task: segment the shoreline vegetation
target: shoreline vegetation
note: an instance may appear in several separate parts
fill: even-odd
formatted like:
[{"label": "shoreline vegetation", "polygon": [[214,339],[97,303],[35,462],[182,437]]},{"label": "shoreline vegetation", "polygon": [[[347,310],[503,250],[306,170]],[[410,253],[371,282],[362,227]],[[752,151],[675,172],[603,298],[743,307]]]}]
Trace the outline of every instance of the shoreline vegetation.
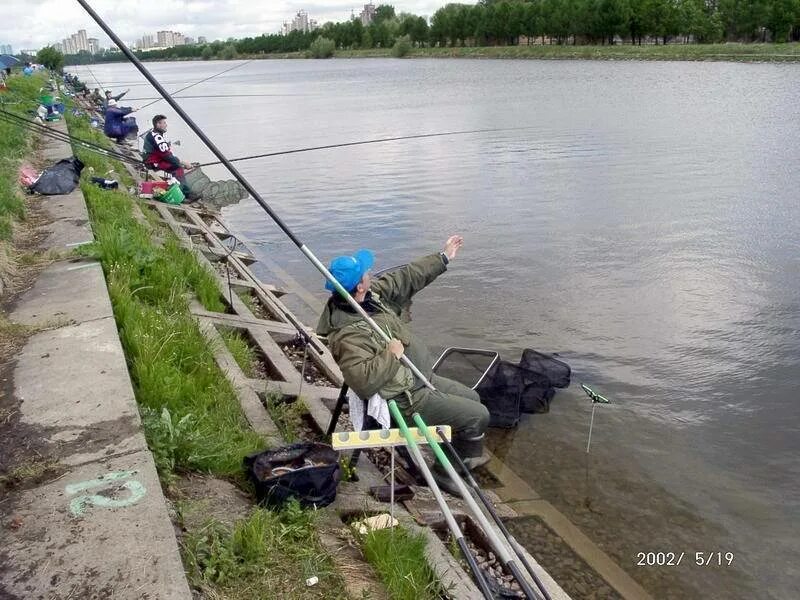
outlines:
[{"label": "shoreline vegetation", "polygon": [[[530,60],[613,60],[650,61],[717,61],[740,62],[800,62],[800,43],[766,44],[723,43],[699,45],[693,44],[643,45],[550,45],[437,47],[411,48],[402,58],[436,59],[507,59]],[[179,57],[175,58],[148,58],[144,62],[172,62],[212,60],[216,61],[237,60],[303,59],[312,57],[303,51],[265,54],[243,54],[230,58]],[[331,58],[359,59],[396,57],[392,48],[373,48],[369,49],[336,49]],[[123,58],[117,62],[129,62]]]},{"label": "shoreline vegetation", "polygon": [[[221,59],[275,57],[358,57],[387,56],[493,58],[685,60],[743,60],[776,61],[797,60],[800,37],[800,0],[761,0],[754,2],[686,0],[480,0],[474,4],[447,3],[429,17],[396,10],[391,4],[367,5],[360,16],[337,22],[328,22],[314,29],[295,27],[293,31],[151,49],[141,40],[135,51],[141,60]],[[73,65],[120,61],[123,55],[116,49],[94,54],[83,52],[66,57],[66,64]]]}]

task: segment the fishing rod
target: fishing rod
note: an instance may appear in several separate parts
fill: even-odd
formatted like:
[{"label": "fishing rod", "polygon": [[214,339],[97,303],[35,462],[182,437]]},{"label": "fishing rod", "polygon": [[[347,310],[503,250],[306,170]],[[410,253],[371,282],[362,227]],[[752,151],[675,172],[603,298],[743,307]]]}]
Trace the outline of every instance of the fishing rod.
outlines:
[{"label": "fishing rod", "polygon": [[[205,78],[173,92],[171,93],[174,95],[215,78],[234,70],[251,62],[254,59],[250,59],[218,73],[214,75]],[[164,98],[159,97],[138,109],[140,111],[158,102]]]},{"label": "fishing rod", "polygon": [[[230,163],[305,152],[355,146],[390,142],[395,141],[464,135],[483,133],[488,133],[508,131],[516,131],[533,127],[518,127],[516,128],[501,128],[481,129],[434,133],[409,135],[341,143],[286,150],[229,159]],[[221,164],[222,160],[199,164],[200,167],[211,166]]]},{"label": "fishing rod", "polygon": [[506,539],[516,555],[532,578],[545,600],[552,600],[545,587],[533,569],[526,557],[524,550],[514,537],[508,530],[492,504],[483,492],[471,473],[446,436],[441,428],[437,426],[436,431],[444,446],[455,459],[459,467],[465,474],[465,478],[468,484],[479,498],[484,506],[503,535]]},{"label": "fishing rod", "polygon": [[[238,170],[149,71],[117,35],[90,6],[86,0],[76,0],[126,56],[200,139],[256,201],[290,240],[297,246],[300,251],[320,272],[331,283],[334,288],[375,332],[387,344],[392,340],[329,271],[325,266],[283,221],[246,178]],[[404,354],[400,359],[425,386],[433,390],[434,387],[420,369]]]},{"label": "fishing rod", "polygon": [[103,90],[103,87],[98,80],[91,69],[87,63],[85,66],[94,80],[95,82],[98,86],[98,91]]},{"label": "fishing rod", "polygon": [[67,133],[61,132],[9,112],[0,109],[0,118],[8,123],[20,126],[32,132],[40,134],[55,140],[67,143],[73,143],[82,146],[87,149],[120,161],[135,165],[140,165],[142,161],[120,152],[105,147],[90,141],[75,137]]},{"label": "fishing rod", "polygon": [[[438,462],[442,465],[451,479],[456,485],[461,495],[478,521],[479,524],[487,536],[500,561],[514,577],[527,598],[531,600],[540,600],[541,596],[535,592],[523,575],[514,561],[513,557],[473,498],[463,481],[450,462],[447,456],[442,450],[436,437],[429,431],[428,427],[420,415],[415,411],[412,417],[418,429],[425,437]],[[403,421],[403,416],[394,400],[389,400],[389,408],[396,421]]]},{"label": "fishing rod", "polygon": [[466,560],[484,597],[490,599],[495,598],[489,588],[483,572],[478,565],[476,560],[470,549],[462,532],[443,496],[441,491],[423,457],[414,437],[397,407],[396,403],[392,399],[389,403],[389,410],[393,412],[394,419],[406,441],[408,449],[423,475],[436,501],[442,512],[448,527]]}]

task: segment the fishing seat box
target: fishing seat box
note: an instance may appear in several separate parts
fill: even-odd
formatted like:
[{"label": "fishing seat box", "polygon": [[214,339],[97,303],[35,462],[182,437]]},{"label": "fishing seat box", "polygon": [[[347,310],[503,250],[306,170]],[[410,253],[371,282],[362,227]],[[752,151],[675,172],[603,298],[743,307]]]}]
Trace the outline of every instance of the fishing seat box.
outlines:
[{"label": "fishing seat box", "polygon": [[165,181],[144,181],[139,183],[138,194],[139,198],[152,198],[153,194],[156,189],[161,189],[165,191],[169,188],[169,184]]}]

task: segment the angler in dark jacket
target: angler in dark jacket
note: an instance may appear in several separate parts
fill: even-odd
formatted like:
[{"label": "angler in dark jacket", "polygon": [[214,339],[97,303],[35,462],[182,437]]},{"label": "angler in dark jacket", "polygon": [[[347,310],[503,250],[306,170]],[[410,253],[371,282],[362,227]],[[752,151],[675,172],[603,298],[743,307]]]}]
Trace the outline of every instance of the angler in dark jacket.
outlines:
[{"label": "angler in dark jacket", "polygon": [[139,131],[135,118],[126,116],[136,109],[129,107],[118,107],[116,101],[112,99],[109,103],[105,116],[104,131],[107,136],[113,138],[118,142],[122,141],[130,134],[134,134]]},{"label": "angler in dark jacket", "polygon": [[[447,264],[455,257],[463,242],[461,236],[451,236],[446,243],[443,252],[427,256],[373,280],[369,272],[374,260],[370,250],[361,250],[354,256],[342,256],[333,260],[329,269],[334,276],[392,340],[387,344],[326,281],[326,289],[333,291],[324,309],[317,327],[317,333],[327,337],[330,350],[341,369],[346,383],[360,397],[365,400],[377,393],[387,400],[395,400],[402,413],[408,418],[416,410],[429,425],[450,425],[453,433],[453,445],[471,469],[486,462],[482,457],[483,437],[489,421],[488,409],[481,404],[477,393],[463,384],[432,374],[433,361],[424,343],[417,338],[401,317],[403,307],[408,304],[413,296],[447,270]],[[400,360],[403,354],[407,355],[437,389],[433,391],[423,385]],[[454,487],[437,463],[432,471],[442,486],[452,492]]]},{"label": "angler in dark jacket", "polygon": [[152,119],[153,129],[145,134],[142,153],[143,160],[148,169],[162,170],[171,174],[180,182],[185,191],[184,169],[191,169],[191,164],[182,161],[172,153],[170,144],[165,137],[167,126],[166,115],[157,115]]}]

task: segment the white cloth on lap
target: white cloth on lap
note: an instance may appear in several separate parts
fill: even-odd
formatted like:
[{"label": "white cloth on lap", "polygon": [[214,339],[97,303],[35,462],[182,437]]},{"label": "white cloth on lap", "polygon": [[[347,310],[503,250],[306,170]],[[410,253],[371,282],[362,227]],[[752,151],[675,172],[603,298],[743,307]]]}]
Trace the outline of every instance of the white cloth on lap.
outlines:
[{"label": "white cloth on lap", "polygon": [[[389,429],[391,426],[391,418],[387,402],[379,394],[375,394],[367,401],[367,415],[371,416],[380,424],[383,429]],[[347,396],[350,410],[349,412],[351,421],[355,431],[361,431],[364,427],[364,403],[352,390],[348,390]]]}]

